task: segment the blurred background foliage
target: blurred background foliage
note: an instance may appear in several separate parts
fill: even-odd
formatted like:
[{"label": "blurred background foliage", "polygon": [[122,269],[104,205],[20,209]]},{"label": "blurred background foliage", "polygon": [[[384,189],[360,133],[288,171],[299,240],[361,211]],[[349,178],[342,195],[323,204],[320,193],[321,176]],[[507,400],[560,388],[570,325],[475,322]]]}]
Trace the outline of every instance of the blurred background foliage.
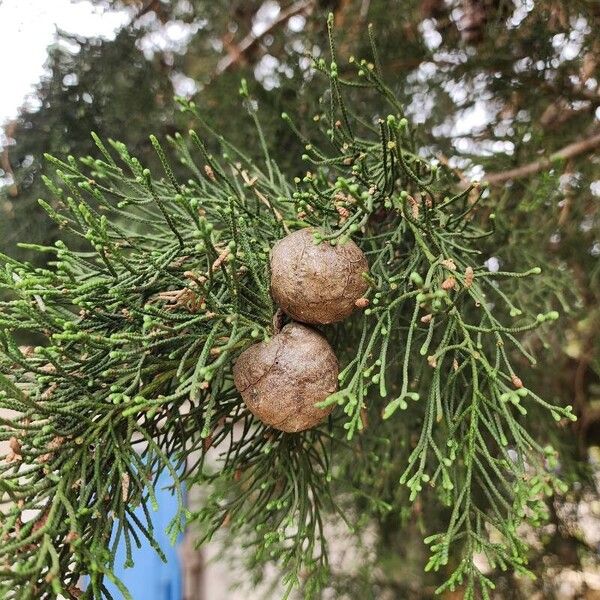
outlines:
[{"label": "blurred background foliage", "polygon": [[[37,87],[37,102],[6,126],[0,168],[0,251],[32,259],[15,241],[53,243],[60,234],[37,205],[37,197],[45,197],[43,153],[83,156],[94,152],[90,131],[123,141],[143,163],[155,163],[148,133],[162,137],[193,126],[171,100],[176,95],[192,97],[215,129],[248,152],[259,152],[258,144],[249,135],[238,94],[240,78],[247,77],[258,102],[266,134],[276,159],[290,176],[303,173],[302,147],[279,116],[285,109],[302,129],[310,129],[323,87],[314,80],[304,53],[327,53],[325,17],[330,10],[335,14],[341,73],[350,56],[369,56],[368,22],[374,26],[384,73],[414,122],[418,123],[421,151],[455,168],[459,178],[488,179],[491,184],[483,210],[496,215],[497,234],[489,251],[489,268],[543,265],[546,275],[539,289],[529,291],[541,300],[550,294],[563,315],[528,386],[542,387],[548,399],[575,405],[580,421],[557,429],[555,444],[562,449],[561,468],[573,491],[553,502],[550,525],[541,532],[522,532],[534,541],[531,560],[540,576],[537,582],[524,582],[507,573],[498,592],[500,598],[600,598],[589,578],[600,578],[597,557],[600,534],[596,479],[600,430],[600,156],[595,152],[600,146],[600,2],[596,0],[268,0],[96,0],[109,10],[126,8],[132,18],[110,41],[61,33],[48,51],[48,73]],[[426,552],[420,543],[422,523],[438,519],[422,504],[403,514],[370,519],[363,568],[343,573],[332,584],[339,598],[430,598],[436,581],[422,572]],[[396,474],[392,463],[389,482],[376,482],[393,488]],[[380,107],[370,104],[367,112],[378,117]]]}]

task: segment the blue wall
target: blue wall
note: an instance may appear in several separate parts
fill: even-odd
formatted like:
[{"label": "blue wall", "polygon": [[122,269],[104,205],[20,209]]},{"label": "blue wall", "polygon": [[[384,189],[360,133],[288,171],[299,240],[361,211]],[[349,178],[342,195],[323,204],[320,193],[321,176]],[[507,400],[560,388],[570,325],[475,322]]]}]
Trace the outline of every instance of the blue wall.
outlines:
[{"label": "blue wall", "polygon": [[[181,600],[182,595],[181,566],[177,550],[172,546],[168,537],[165,532],[169,523],[176,513],[177,507],[177,501],[170,491],[165,489],[170,483],[169,477],[163,476],[156,486],[156,495],[160,510],[151,513],[156,538],[167,559],[165,564],[145,540],[142,540],[143,546],[139,549],[134,545],[132,549],[135,567],[127,569],[122,568],[125,561],[125,544],[121,543],[116,556],[115,566],[116,574],[124,583],[134,600]],[[122,596],[116,586],[108,582],[107,587],[114,598],[120,600]],[[135,512],[143,523],[145,518],[141,509]]]}]

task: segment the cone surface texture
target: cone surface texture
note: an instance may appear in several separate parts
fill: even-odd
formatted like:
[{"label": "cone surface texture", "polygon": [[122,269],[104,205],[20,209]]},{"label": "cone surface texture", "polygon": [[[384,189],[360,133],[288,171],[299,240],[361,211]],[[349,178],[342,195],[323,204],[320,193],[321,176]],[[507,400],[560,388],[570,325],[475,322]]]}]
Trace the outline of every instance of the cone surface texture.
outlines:
[{"label": "cone surface texture", "polygon": [[368,263],[362,250],[350,240],[343,244],[332,246],[325,241],[315,245],[313,234],[315,230],[311,228],[305,228],[292,233],[277,242],[272,249],[270,258],[271,274],[271,293],[274,300],[289,316],[298,321],[311,324],[327,324],[340,321],[348,317],[355,308],[355,302],[364,295],[368,286],[363,276],[368,270]]},{"label": "cone surface texture", "polygon": [[311,328],[298,323],[290,323],[283,327],[282,331],[268,341],[252,345],[241,354],[233,368],[234,383],[250,411],[265,424],[286,432],[296,432],[312,428],[322,421],[332,410],[333,406],[324,409],[318,408],[314,405],[324,400],[337,389],[338,361],[331,347],[325,338]]}]

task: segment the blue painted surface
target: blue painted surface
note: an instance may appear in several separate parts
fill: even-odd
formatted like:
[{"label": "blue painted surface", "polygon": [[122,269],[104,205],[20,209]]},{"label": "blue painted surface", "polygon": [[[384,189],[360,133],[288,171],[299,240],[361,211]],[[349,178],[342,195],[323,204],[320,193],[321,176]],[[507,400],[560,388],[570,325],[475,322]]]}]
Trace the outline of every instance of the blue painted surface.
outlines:
[{"label": "blue painted surface", "polygon": [[[158,512],[150,511],[154,526],[155,536],[167,559],[165,564],[148,543],[142,540],[142,546],[139,550],[134,544],[132,550],[135,567],[127,569],[122,567],[125,560],[125,543],[121,543],[118,549],[115,562],[116,574],[124,583],[134,600],[181,600],[182,594],[181,567],[177,549],[172,546],[168,537],[165,532],[167,527],[177,510],[177,501],[170,491],[165,489],[170,483],[169,478],[163,475],[156,486],[156,495],[159,507]],[[113,583],[107,582],[107,587],[115,599],[121,599],[122,595]],[[145,518],[142,510],[138,509],[135,514],[145,523]]]}]

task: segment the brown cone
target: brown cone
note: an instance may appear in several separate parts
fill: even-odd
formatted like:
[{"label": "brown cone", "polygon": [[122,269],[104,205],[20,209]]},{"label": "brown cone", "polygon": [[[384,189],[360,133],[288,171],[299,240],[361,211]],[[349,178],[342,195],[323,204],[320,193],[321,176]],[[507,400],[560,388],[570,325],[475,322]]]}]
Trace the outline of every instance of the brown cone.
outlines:
[{"label": "brown cone", "polygon": [[250,411],[265,424],[286,432],[297,432],[314,427],[330,413],[334,406],[325,409],[317,408],[315,404],[324,400],[337,389],[338,361],[328,341],[316,331],[299,323],[289,323],[269,341],[252,345],[241,354],[233,368],[234,383]]},{"label": "brown cone", "polygon": [[326,242],[315,245],[313,235],[315,229],[305,228],[290,234],[276,243],[271,252],[270,262],[271,268],[271,294],[276,303],[295,320],[311,324],[327,324],[343,320],[353,312],[356,300],[363,296],[368,286],[362,275],[369,270],[365,255],[354,242],[349,241],[342,245],[332,246]]}]

